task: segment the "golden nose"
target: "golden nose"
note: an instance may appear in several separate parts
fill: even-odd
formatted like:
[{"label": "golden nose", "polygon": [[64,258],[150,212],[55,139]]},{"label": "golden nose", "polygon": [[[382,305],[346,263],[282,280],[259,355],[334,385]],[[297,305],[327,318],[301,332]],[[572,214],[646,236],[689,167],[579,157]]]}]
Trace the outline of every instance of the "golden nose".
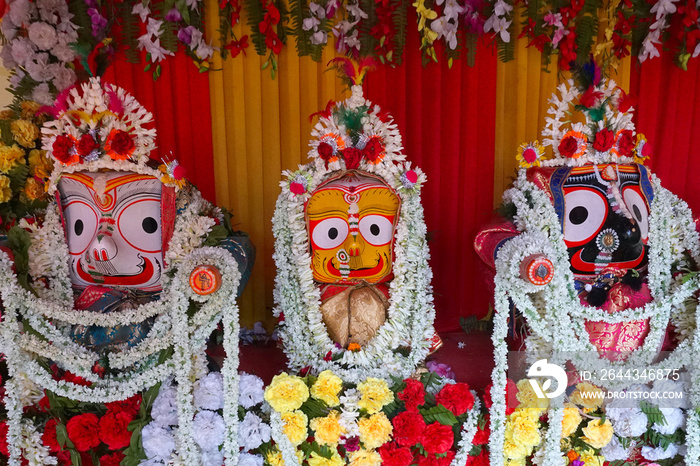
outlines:
[{"label": "golden nose", "polygon": [[360,249],[358,245],[354,242],[347,249],[349,256],[354,257],[359,256],[360,254]]},{"label": "golden nose", "polygon": [[363,247],[362,240],[357,236],[353,235],[349,235],[345,243],[345,249],[350,257],[357,257],[361,255]]}]

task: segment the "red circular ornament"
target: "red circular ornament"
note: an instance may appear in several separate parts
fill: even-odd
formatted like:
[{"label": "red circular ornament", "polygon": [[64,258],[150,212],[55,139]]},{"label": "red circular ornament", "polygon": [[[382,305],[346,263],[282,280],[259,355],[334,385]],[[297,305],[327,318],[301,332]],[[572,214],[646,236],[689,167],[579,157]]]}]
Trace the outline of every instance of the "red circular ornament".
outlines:
[{"label": "red circular ornament", "polygon": [[554,267],[552,262],[544,256],[538,255],[530,256],[524,259],[521,266],[521,277],[526,280],[535,285],[542,286],[550,283],[553,278],[554,272]]},{"label": "red circular ornament", "polygon": [[181,166],[183,165],[177,165],[173,170],[172,174],[174,179],[178,180],[182,180],[185,176],[186,171],[184,167]]},{"label": "red circular ornament", "polygon": [[412,170],[407,170],[409,171],[405,172],[406,179],[411,183],[416,183],[418,179],[418,176],[416,172]]},{"label": "red circular ornament", "polygon": [[195,268],[190,275],[189,281],[191,289],[197,294],[205,296],[213,293],[219,289],[221,285],[221,275],[219,271],[216,267],[209,265],[202,265]]},{"label": "red circular ornament", "polygon": [[537,154],[535,150],[531,148],[527,148],[523,153],[523,158],[526,162],[530,164],[534,163],[537,159]]},{"label": "red circular ornament", "polygon": [[292,182],[290,185],[290,191],[295,194],[302,194],[306,192],[306,189],[302,183],[296,182]]}]

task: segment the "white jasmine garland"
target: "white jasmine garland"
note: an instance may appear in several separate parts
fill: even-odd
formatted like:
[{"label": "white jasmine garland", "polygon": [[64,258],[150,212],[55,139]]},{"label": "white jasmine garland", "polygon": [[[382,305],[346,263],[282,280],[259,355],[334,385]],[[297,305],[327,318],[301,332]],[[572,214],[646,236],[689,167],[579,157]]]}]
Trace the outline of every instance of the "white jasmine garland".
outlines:
[{"label": "white jasmine garland", "polygon": [[481,409],[481,403],[475,391],[472,391],[475,400],[472,409],[467,413],[467,417],[462,426],[461,433],[461,439],[458,444],[456,454],[452,461],[450,466],[462,466],[466,464],[470,452],[473,446],[473,440],[478,430],[478,421]]},{"label": "white jasmine garland", "polygon": [[270,409],[270,416],[271,438],[275,443],[279,449],[285,466],[300,466],[299,460],[296,454],[296,448],[289,440],[287,436],[283,431],[285,424],[281,417],[280,413],[273,409]]}]

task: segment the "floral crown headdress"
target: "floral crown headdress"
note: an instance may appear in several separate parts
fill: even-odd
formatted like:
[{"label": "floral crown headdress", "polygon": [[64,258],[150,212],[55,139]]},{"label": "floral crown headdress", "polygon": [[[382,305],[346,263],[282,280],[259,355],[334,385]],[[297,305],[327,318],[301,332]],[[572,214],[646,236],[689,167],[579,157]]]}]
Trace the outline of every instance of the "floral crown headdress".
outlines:
[{"label": "floral crown headdress", "polygon": [[[522,168],[529,168],[535,166],[580,166],[590,163],[598,164],[609,163],[642,163],[649,156],[650,148],[643,134],[636,133],[633,121],[633,99],[617,86],[613,80],[601,80],[599,75],[589,81],[583,90],[571,79],[561,84],[551,98],[545,127],[542,132],[543,141],[541,145],[538,141],[523,144],[518,148],[517,158]],[[583,117],[584,122],[571,122],[569,118],[575,111]],[[554,157],[548,159],[544,149],[550,147]]]},{"label": "floral crown headdress", "polygon": [[307,165],[294,172],[285,172],[288,178],[281,186],[288,189],[291,196],[303,195],[308,193],[329,175],[339,171],[360,170],[380,176],[397,190],[408,192],[416,191],[425,180],[423,172],[417,168],[411,169],[403,150],[401,135],[390,114],[382,110],[364,97],[361,83],[368,67],[361,62],[359,65],[345,58],[336,58],[331,62],[341,67],[352,93],[346,101],[337,103],[330,100],[325,110],[310,117],[318,116],[319,120],[313,129],[308,156],[312,161]]},{"label": "floral crown headdress", "polygon": [[175,160],[167,161],[156,169],[149,164],[149,155],[155,149],[156,129],[145,126],[153,121],[153,116],[131,95],[121,88],[101,81],[99,77],[63,91],[57,98],[53,107],[43,109],[56,119],[43,124],[42,132],[42,143],[54,161],[54,169],[49,180],[49,195],[53,192],[62,174],[81,171],[93,172],[103,169],[122,171],[132,171],[153,176],[168,186],[179,188],[185,183],[183,170]]}]

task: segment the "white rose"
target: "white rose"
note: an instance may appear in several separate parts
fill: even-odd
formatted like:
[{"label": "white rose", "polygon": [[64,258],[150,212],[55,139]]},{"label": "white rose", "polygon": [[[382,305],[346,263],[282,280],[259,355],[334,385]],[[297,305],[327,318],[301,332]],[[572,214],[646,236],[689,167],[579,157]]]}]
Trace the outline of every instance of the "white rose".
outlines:
[{"label": "white rose", "polygon": [[206,410],[198,412],[193,422],[193,437],[195,441],[204,451],[217,449],[224,441],[225,429],[225,425],[222,416],[215,412]]},{"label": "white rose", "polygon": [[255,455],[247,453],[239,453],[238,466],[263,466],[264,462],[262,455]]},{"label": "white rose", "polygon": [[[208,450],[202,452],[202,466],[222,466],[224,462],[224,456],[222,451],[216,449],[214,450]],[[240,460],[239,463],[240,466]]]},{"label": "white rose", "polygon": [[642,455],[646,460],[653,461],[672,458],[677,455],[678,449],[676,444],[670,444],[666,450],[660,447],[655,448],[648,446],[643,446],[641,451]]},{"label": "white rose", "polygon": [[224,401],[223,396],[223,375],[219,372],[211,372],[195,383],[194,390],[194,396],[195,406],[200,409],[210,410],[215,411],[223,408]]},{"label": "white rose", "polygon": [[41,22],[33,22],[28,29],[28,38],[42,50],[50,50],[57,42],[57,33],[53,26],[47,23]]}]

